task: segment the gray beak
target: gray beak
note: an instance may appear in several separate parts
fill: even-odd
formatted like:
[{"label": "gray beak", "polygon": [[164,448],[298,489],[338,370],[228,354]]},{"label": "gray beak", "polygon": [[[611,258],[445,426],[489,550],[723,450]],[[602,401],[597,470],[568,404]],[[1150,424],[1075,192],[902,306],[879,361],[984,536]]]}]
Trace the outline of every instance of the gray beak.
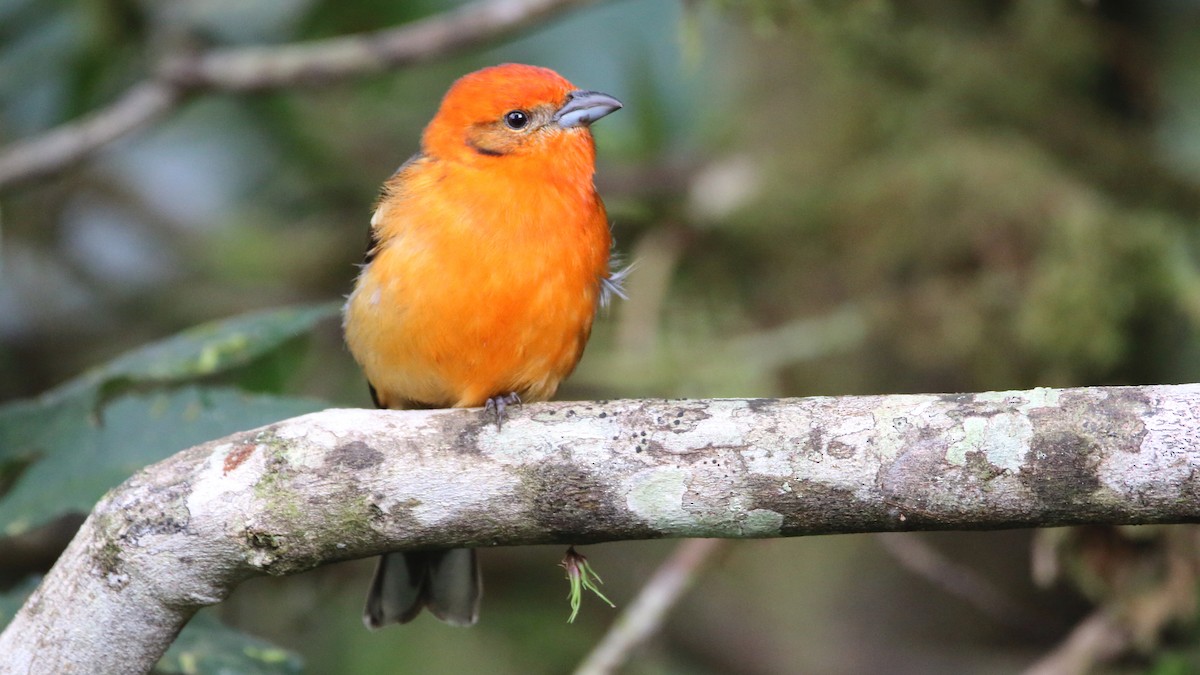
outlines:
[{"label": "gray beak", "polygon": [[573,91],[568,96],[568,101],[553,115],[553,121],[565,128],[586,126],[615,111],[622,108],[622,103],[613,97],[603,93],[591,91]]}]

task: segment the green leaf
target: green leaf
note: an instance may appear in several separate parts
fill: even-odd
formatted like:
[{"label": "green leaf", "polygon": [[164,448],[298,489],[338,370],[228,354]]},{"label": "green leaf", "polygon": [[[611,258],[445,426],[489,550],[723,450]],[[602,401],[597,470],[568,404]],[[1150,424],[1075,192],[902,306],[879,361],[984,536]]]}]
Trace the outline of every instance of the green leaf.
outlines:
[{"label": "green leaf", "polygon": [[200,612],[192,619],[156,666],[155,673],[198,675],[276,675],[297,674],[303,672],[303,661],[297,654],[224,625],[209,612]]},{"label": "green leaf", "polygon": [[86,397],[72,397],[51,408],[30,407],[0,411],[0,445],[21,448],[15,455],[22,463],[20,480],[0,500],[0,535],[17,535],[66,511],[87,512],[103,494],[142,467],[188,447],[241,430],[253,428],[323,408],[321,401],[247,394],[225,387],[185,387],[177,389],[125,394],[108,403],[100,417],[91,414]]},{"label": "green leaf", "polygon": [[337,314],[337,304],[326,304],[259,312],[206,324],[125,354],[74,379],[40,397],[0,406],[0,536],[19,534],[68,510],[88,511],[98,498],[138,469],[191,445],[322,408],[318,401],[247,395],[224,386],[182,387],[183,383],[258,364],[264,367],[241,373],[240,382],[260,389],[277,385],[288,366],[296,363],[295,339],[309,332],[315,323]]},{"label": "green leaf", "polygon": [[209,376],[245,365],[269,353],[293,338],[307,333],[317,322],[337,315],[339,304],[324,303],[319,305],[262,311],[200,325],[173,336],[127,353],[101,366],[91,370],[51,392],[50,398],[65,397],[83,391],[111,393],[123,386],[176,383]]},{"label": "green leaf", "polygon": [[[126,354],[75,379],[38,398],[0,406],[0,537],[17,535],[69,511],[87,512],[104,493],[139,469],[183,449],[216,438],[323,408],[319,401],[247,393],[228,386],[186,384],[215,374],[234,374],[236,382],[260,388],[277,386],[297,360],[296,339],[308,332],[316,322],[336,314],[336,305],[326,305],[251,314],[199,327]],[[301,673],[299,656],[226,627],[202,613],[185,628],[157,669],[163,673]],[[37,583],[29,580],[0,595],[0,627],[8,623]]]}]

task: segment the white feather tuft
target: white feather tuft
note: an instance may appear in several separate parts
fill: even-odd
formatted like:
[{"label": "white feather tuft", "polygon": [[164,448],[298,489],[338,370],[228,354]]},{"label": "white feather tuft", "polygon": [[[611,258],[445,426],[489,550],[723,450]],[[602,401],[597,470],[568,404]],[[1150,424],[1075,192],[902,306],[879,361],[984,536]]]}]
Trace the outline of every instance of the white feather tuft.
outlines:
[{"label": "white feather tuft", "polygon": [[635,262],[622,266],[623,261],[620,255],[614,254],[610,258],[610,271],[607,277],[601,278],[601,285],[600,304],[601,308],[607,309],[612,302],[614,296],[624,300],[628,299],[624,286],[626,280],[635,266]]}]

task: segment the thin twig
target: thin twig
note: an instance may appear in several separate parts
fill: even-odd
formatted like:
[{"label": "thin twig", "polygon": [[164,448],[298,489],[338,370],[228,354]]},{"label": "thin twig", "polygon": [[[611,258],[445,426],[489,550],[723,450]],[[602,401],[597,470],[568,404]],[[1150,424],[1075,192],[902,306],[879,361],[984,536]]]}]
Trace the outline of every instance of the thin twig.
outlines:
[{"label": "thin twig", "polygon": [[162,72],[166,77],[189,87],[225,91],[252,91],[323,83],[419,63],[441,55],[495,40],[571,7],[583,5],[593,0],[484,0],[391,29],[281,46],[230,48],[213,51],[194,57],[184,57],[168,63]]},{"label": "thin twig", "polygon": [[1094,612],[1076,626],[1057,647],[1024,672],[1024,675],[1081,675],[1093,671],[1097,665],[1108,662],[1124,653],[1132,643],[1131,631],[1105,607]]},{"label": "thin twig", "polygon": [[943,591],[964,601],[985,615],[997,622],[1020,631],[1041,634],[1048,630],[1043,619],[1033,612],[1013,601],[986,579],[968,567],[948,558],[913,533],[881,533],[873,536],[880,546],[907,570],[923,578]]},{"label": "thin twig", "polygon": [[626,661],[632,651],[660,630],[666,614],[678,601],[694,581],[702,565],[728,543],[718,539],[689,539],[680,544],[659,568],[630,605],[620,615],[606,634],[575,671],[576,675],[602,675],[614,672]]},{"label": "thin twig", "polygon": [[1081,622],[1053,649],[1025,671],[1023,675],[1083,675],[1132,651],[1149,651],[1159,642],[1166,631],[1178,622],[1191,623],[1195,615],[1196,570],[1189,547],[1189,551],[1166,555],[1164,574],[1161,580],[1151,586],[1141,582],[1122,589]]},{"label": "thin twig", "polygon": [[159,81],[149,80],[137,84],[111,105],[93,112],[81,119],[58,126],[36,137],[15,142],[0,152],[0,189],[19,182],[49,175],[83,159],[97,149],[129,133],[146,126],[175,108],[182,100],[182,93],[177,87]]},{"label": "thin twig", "polygon": [[0,151],[0,190],[18,183],[50,175],[82,160],[114,140],[145,127],[178,107],[189,94],[211,91],[241,92],[320,84],[412,65],[492,41],[542,21],[553,15],[594,0],[480,0],[468,5],[388,30],[278,46],[224,48],[198,54],[167,58],[151,77],[137,84],[113,103],[76,121],[66,123],[34,137],[16,142]]}]

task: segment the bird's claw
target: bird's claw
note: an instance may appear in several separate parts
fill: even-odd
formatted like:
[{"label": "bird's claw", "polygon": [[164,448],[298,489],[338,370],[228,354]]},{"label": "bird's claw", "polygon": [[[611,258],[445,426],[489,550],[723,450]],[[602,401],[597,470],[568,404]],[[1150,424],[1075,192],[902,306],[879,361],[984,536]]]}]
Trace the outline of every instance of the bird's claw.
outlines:
[{"label": "bird's claw", "polygon": [[508,392],[510,393],[494,396],[488,399],[485,406],[485,414],[488,412],[494,412],[497,431],[501,430],[507,406],[511,404],[521,404],[520,396],[515,392]]}]

